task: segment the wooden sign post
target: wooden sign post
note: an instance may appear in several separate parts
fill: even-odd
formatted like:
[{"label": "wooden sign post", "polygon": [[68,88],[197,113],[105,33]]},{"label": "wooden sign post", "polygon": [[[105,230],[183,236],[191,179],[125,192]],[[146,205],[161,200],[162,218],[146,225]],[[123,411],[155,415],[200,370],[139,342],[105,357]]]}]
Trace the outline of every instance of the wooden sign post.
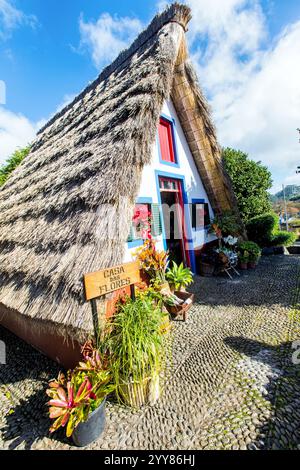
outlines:
[{"label": "wooden sign post", "polygon": [[85,274],[84,277],[85,295],[87,301],[91,301],[95,334],[97,334],[99,327],[96,299],[100,297],[130,285],[131,293],[131,298],[135,298],[134,284],[141,282],[139,262],[137,261],[105,269],[97,272]]}]

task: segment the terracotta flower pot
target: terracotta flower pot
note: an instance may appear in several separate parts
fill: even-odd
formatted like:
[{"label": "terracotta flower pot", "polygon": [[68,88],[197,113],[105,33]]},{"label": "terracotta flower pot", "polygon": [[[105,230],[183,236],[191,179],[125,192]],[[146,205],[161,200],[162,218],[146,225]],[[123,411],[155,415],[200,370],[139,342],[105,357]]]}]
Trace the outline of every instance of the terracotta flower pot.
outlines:
[{"label": "terracotta flower pot", "polygon": [[243,270],[247,270],[248,268],[248,263],[242,262],[240,262],[240,269]]},{"label": "terracotta flower pot", "polygon": [[255,262],[249,262],[248,265],[248,269],[255,269],[257,265],[257,263]]}]

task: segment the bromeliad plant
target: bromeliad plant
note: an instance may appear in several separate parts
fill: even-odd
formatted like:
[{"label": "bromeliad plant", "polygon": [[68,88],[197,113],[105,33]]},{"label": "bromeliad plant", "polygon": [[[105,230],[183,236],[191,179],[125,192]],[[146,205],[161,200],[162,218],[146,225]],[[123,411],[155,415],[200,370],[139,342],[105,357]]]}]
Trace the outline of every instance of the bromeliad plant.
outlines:
[{"label": "bromeliad plant", "polygon": [[71,436],[79,423],[86,421],[91,413],[99,407],[107,395],[113,391],[114,387],[111,383],[111,373],[107,366],[107,358],[100,358],[98,351],[94,349],[90,342],[82,348],[84,360],[73,370],[68,371],[67,375],[60,373],[57,380],[53,380],[49,383],[49,387],[46,392],[50,399],[48,403],[50,418],[55,420],[50,429],[51,434],[61,427],[66,427],[66,433],[67,437]]},{"label": "bromeliad plant", "polygon": [[193,282],[193,276],[191,270],[183,265],[183,263],[182,263],[178,266],[176,262],[173,261],[172,268],[170,268],[167,272],[166,277],[170,285],[172,291],[176,291],[184,289]]}]

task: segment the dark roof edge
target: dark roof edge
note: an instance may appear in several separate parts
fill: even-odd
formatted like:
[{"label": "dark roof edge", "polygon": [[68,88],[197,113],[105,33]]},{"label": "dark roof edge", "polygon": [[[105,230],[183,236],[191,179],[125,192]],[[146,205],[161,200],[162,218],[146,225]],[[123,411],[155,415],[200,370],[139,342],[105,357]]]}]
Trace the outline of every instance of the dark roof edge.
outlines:
[{"label": "dark roof edge", "polygon": [[66,106],[52,117],[37,133],[39,135],[59,118],[62,116],[90,91],[96,87],[100,82],[106,79],[131,56],[146,42],[162,28],[162,27],[171,22],[176,22],[182,26],[185,31],[187,31],[187,25],[191,18],[191,9],[185,5],[177,3],[174,3],[161,13],[156,15],[146,29],[140,33],[140,34],[128,49],[123,50],[115,60],[102,71],[98,77],[79,94],[73,99],[73,101]]}]

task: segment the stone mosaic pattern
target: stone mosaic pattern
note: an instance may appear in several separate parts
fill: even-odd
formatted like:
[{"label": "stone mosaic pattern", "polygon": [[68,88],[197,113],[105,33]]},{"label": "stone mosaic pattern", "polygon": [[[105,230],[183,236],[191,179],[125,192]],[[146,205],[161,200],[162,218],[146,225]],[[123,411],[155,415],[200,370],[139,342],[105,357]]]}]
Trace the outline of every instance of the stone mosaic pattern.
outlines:
[{"label": "stone mosaic pattern", "polygon": [[[154,406],[135,411],[119,405],[110,398],[107,408],[107,422],[106,431],[98,441],[90,445],[92,449],[300,449],[300,366],[292,363],[292,341],[300,339],[300,299],[300,259],[295,256],[276,256],[262,259],[256,271],[248,271],[231,281],[225,277],[213,278],[197,278],[193,290],[196,295],[196,301],[189,313],[187,322],[174,321],[172,336],[169,340],[169,349],[173,354],[163,378],[163,392],[161,398]],[[48,432],[49,422],[46,411],[44,391],[48,380],[57,374],[58,366],[5,330],[0,329],[0,338],[7,345],[7,365],[0,367],[0,448],[11,449],[76,449],[61,431],[50,437]]]}]

